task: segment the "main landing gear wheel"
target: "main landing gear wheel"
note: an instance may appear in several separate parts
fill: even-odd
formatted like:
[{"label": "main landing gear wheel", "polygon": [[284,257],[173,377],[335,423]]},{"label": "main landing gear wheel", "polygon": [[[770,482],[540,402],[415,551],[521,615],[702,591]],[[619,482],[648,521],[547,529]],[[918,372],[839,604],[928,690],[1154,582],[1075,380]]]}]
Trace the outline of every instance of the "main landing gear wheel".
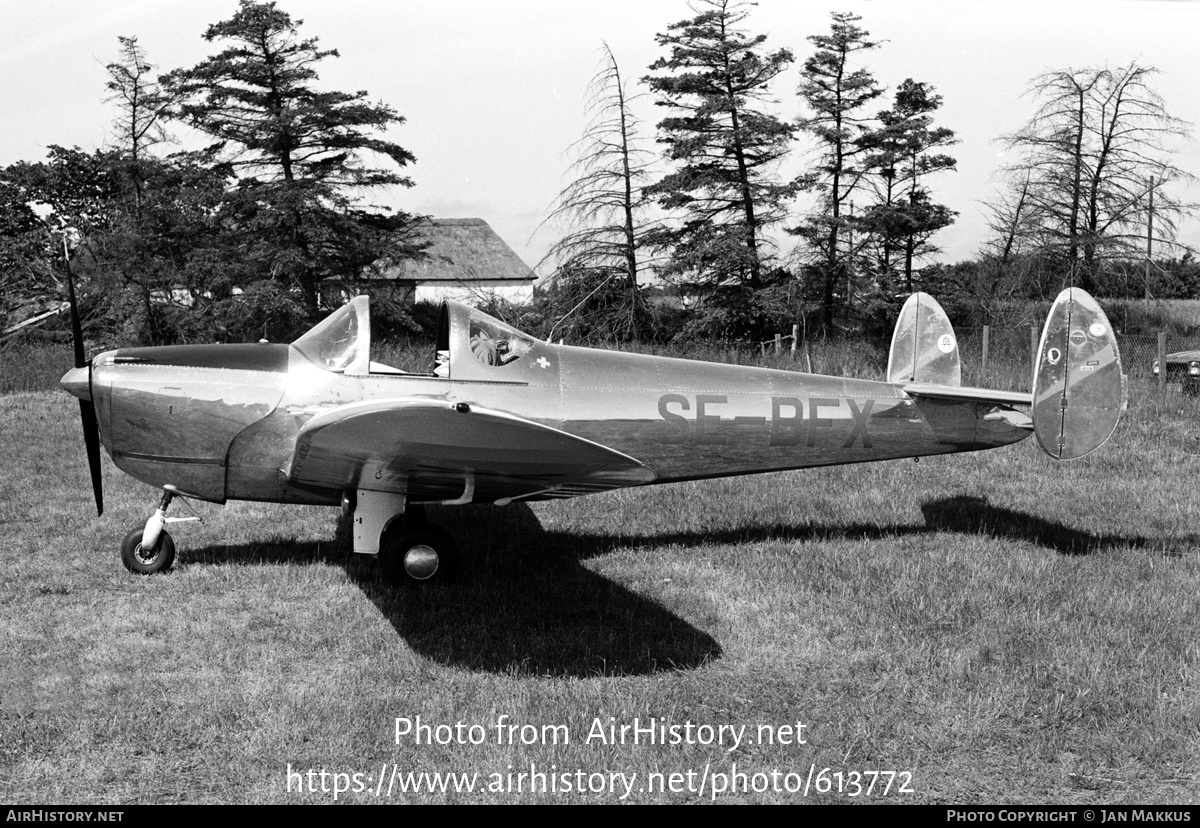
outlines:
[{"label": "main landing gear wheel", "polygon": [[161,532],[156,549],[147,551],[142,544],[144,525],[139,525],[129,532],[122,544],[121,551],[122,562],[129,571],[139,574],[151,574],[169,569],[173,564],[176,552],[173,540],[165,531]]},{"label": "main landing gear wheel", "polygon": [[381,539],[379,555],[380,570],[386,580],[393,585],[444,584],[451,582],[455,576],[458,553],[455,542],[446,531],[434,525],[422,522],[418,523],[403,519],[386,529]]}]

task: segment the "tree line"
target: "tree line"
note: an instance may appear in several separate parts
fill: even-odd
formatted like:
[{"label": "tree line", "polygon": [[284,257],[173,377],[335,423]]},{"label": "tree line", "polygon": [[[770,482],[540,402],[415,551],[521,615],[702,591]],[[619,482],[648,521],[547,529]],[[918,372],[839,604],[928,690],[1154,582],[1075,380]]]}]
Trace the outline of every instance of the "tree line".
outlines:
[{"label": "tree line", "polygon": [[[1189,252],[1173,243],[1176,223],[1190,209],[1171,195],[1172,186],[1191,181],[1172,161],[1172,142],[1189,137],[1189,125],[1172,116],[1152,86],[1155,69],[1138,65],[1059,70],[1034,78],[1029,89],[1037,110],[1025,125],[1002,138],[1013,160],[989,205],[990,231],[975,259],[951,265],[934,261],[936,233],[954,222],[957,212],[934,199],[936,177],[954,172],[954,131],[936,122],[942,99],[931,85],[908,77],[889,97],[865,64],[879,44],[852,13],[832,13],[829,32],[808,37],[811,51],[799,67],[796,92],[805,113],[795,122],[780,118],[772,90],[797,60],[791,49],[768,47],[767,36],[747,30],[753,5],[732,0],[704,0],[692,7],[695,14],[656,36],[665,53],[637,84],[623,75],[607,47],[588,102],[594,120],[579,147],[578,177],[562,191],[551,215],[572,229],[549,254],[564,300],[586,330],[653,329],[645,297],[651,274],[679,289],[691,303],[690,312],[671,329],[684,335],[758,338],[803,319],[806,329],[824,331],[887,325],[903,297],[915,289],[933,289],[946,298],[953,315],[994,322],[1019,300],[1053,295],[1069,283],[1109,296],[1151,291],[1159,297],[1195,294],[1200,273]],[[667,112],[653,131],[662,155],[651,150],[630,103],[643,94]],[[783,161],[799,144],[810,149],[800,174],[785,178]]]},{"label": "tree line", "polygon": [[[273,3],[243,0],[232,18],[209,26],[202,37],[220,50],[196,65],[159,74],[135,37],[121,37],[118,59],[107,65],[107,93],[116,111],[112,146],[94,152],[54,146],[45,162],[19,162],[0,170],[0,264],[4,296],[10,300],[63,291],[63,239],[67,241],[72,267],[85,285],[89,313],[108,340],[155,343],[211,339],[287,338],[304,329],[321,311],[321,283],[330,277],[351,283],[385,262],[419,253],[411,232],[417,216],[370,206],[364,199],[380,186],[413,186],[405,171],[415,160],[409,151],[378,136],[384,130],[405,120],[389,106],[367,100],[367,93],[324,92],[316,88],[317,64],[338,54],[299,34],[299,23]],[[203,139],[201,149],[163,154],[170,126],[194,129]]]},{"label": "tree line", "polygon": [[[825,333],[887,323],[907,292],[935,289],[955,313],[995,317],[1014,299],[1041,297],[1070,282],[1101,294],[1192,295],[1200,286],[1200,268],[1171,242],[1175,225],[1189,208],[1171,194],[1189,176],[1172,163],[1171,143],[1190,134],[1153,90],[1154,69],[1138,65],[1058,70],[1032,80],[1033,116],[1003,140],[1014,159],[990,205],[990,233],[973,260],[952,265],[935,262],[937,235],[958,213],[935,199],[936,180],[955,171],[953,130],[936,122],[942,99],[931,85],[908,77],[889,94],[866,66],[879,44],[852,13],[832,13],[829,32],[811,35],[805,59],[749,30],[753,4],[732,0],[697,0],[690,16],[655,36],[663,54],[639,77],[624,72],[608,46],[588,93],[589,125],[576,146],[578,160],[546,219],[563,230],[546,259],[550,286],[522,316],[571,339],[758,338],[796,322]],[[220,50],[193,67],[158,72],[135,37],[121,38],[118,58],[107,66],[107,93],[116,113],[111,146],[94,152],[52,146],[47,159],[0,168],[0,288],[8,304],[63,291],[63,239],[95,322],[109,340],[154,343],[209,339],[288,338],[320,314],[325,280],[353,285],[399,259],[422,255],[413,230],[422,217],[369,205],[368,196],[382,186],[410,187],[411,152],[378,136],[404,120],[394,109],[358,93],[319,91],[317,65],[335,56],[273,2],[242,0],[236,13],[202,35]],[[791,76],[804,113],[797,121],[782,118],[774,90]],[[174,128],[186,128],[206,138],[200,150],[166,152]],[[385,324],[415,324],[402,305],[376,303]],[[664,114],[651,130],[637,118],[638,100],[649,98]],[[783,173],[802,146],[810,149],[798,174]],[[665,284],[676,301],[657,301]]]}]

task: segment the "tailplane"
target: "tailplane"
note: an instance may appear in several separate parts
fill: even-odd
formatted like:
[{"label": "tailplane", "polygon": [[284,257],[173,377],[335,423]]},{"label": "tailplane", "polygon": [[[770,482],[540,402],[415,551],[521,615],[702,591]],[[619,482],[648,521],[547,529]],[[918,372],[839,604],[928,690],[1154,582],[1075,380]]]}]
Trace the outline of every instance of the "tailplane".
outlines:
[{"label": "tailplane", "polygon": [[[1084,457],[1105,443],[1114,432],[1125,403],[1125,386],[1115,334],[1098,302],[1081,288],[1069,288],[1057,297],[1047,318],[1038,349],[1031,394],[962,387],[958,345],[949,320],[940,305],[924,292],[911,295],[903,307],[893,335],[887,375],[888,381],[903,385],[904,392],[915,398],[968,401],[995,407],[981,419],[1001,418],[1011,426],[1033,431],[1042,449],[1057,461]],[[1013,408],[1031,408],[1028,417]]]}]

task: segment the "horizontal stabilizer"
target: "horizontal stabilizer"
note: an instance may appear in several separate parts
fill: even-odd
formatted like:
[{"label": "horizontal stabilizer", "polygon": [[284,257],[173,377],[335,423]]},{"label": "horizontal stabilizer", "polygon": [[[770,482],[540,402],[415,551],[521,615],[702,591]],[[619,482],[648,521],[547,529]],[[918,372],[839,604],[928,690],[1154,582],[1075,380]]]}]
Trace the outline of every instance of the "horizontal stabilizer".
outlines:
[{"label": "horizontal stabilizer", "polygon": [[1123,405],[1123,379],[1118,348],[1113,330],[1098,302],[1081,288],[1068,288],[1058,296],[1050,311],[1040,341],[1034,378],[1032,414],[1035,434],[1043,450],[1052,457],[1062,460],[1082,457],[1102,445],[1115,430]]},{"label": "horizontal stabilizer", "polygon": [[948,317],[937,301],[921,291],[911,295],[902,308],[895,327],[890,350],[887,377],[888,381],[894,383],[927,383],[945,386],[961,386],[961,369],[959,352],[955,335]]},{"label": "horizontal stabilizer", "polygon": [[928,383],[907,383],[902,390],[910,396],[943,399],[960,400],[1007,405],[1032,405],[1032,394],[1026,393],[957,386],[945,386]]}]

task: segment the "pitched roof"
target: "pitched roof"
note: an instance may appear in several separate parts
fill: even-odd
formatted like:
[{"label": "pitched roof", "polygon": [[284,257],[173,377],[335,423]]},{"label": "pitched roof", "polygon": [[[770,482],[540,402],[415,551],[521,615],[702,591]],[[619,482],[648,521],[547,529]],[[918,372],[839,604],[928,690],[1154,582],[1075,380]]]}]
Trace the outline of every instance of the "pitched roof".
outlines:
[{"label": "pitched roof", "polygon": [[427,220],[419,227],[418,238],[428,243],[423,258],[408,259],[384,268],[377,278],[421,283],[464,284],[487,282],[532,283],[536,275],[484,220],[478,218],[446,219]]}]

